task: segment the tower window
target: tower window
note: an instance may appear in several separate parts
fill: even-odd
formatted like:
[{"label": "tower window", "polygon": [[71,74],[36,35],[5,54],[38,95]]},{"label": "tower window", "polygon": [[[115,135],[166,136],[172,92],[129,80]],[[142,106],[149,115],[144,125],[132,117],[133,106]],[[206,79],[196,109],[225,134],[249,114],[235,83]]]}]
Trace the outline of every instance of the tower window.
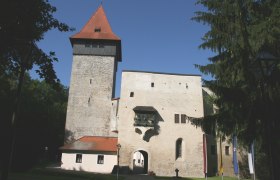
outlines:
[{"label": "tower window", "polygon": [[92,84],[92,79],[90,79],[90,84]]},{"label": "tower window", "polygon": [[104,48],[104,44],[103,43],[99,43],[98,46],[100,48]]},{"label": "tower window", "polygon": [[94,32],[101,32],[101,27],[96,27],[94,30]]},{"label": "tower window", "polygon": [[134,97],[134,92],[130,92],[130,97]]},{"label": "tower window", "polygon": [[82,154],[76,154],[76,163],[82,163]]},{"label": "tower window", "polygon": [[175,114],[175,123],[179,123],[179,114]]},{"label": "tower window", "polygon": [[154,87],[154,82],[152,82],[151,85],[151,87]]},{"label": "tower window", "polygon": [[178,140],[177,138],[176,145],[176,159],[183,157],[182,156],[182,140],[180,137]]},{"label": "tower window", "polygon": [[188,84],[186,82],[186,89],[188,89]]}]

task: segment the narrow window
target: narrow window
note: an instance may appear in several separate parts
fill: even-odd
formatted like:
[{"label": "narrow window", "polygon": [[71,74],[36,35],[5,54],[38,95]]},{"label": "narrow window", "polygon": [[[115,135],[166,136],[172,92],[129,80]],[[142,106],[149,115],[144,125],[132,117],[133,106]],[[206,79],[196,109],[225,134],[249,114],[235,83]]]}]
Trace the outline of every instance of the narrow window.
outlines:
[{"label": "narrow window", "polygon": [[188,89],[188,84],[186,82],[186,89]]},{"label": "narrow window", "polygon": [[76,154],[76,163],[82,163],[82,154]]},{"label": "narrow window", "polygon": [[104,164],[104,155],[98,155],[97,164]]},{"label": "narrow window", "polygon": [[215,145],[211,145],[211,155],[216,155],[216,149]]},{"label": "narrow window", "polygon": [[138,159],[138,163],[140,164],[140,159]]},{"label": "narrow window", "polygon": [[175,114],[175,123],[179,123],[179,114]]},{"label": "narrow window", "polygon": [[185,114],[181,114],[181,123],[186,123],[186,115]]},{"label": "narrow window", "polygon": [[182,140],[180,137],[176,142],[176,159],[183,157],[182,156]]},{"label": "narrow window", "polygon": [[92,79],[90,79],[90,84],[92,84]]},{"label": "narrow window", "polygon": [[98,44],[94,43],[92,45],[93,48],[98,48]]},{"label": "narrow window", "polygon": [[152,82],[151,85],[151,87],[154,87],[154,82]]},{"label": "narrow window", "polygon": [[229,155],[229,146],[225,146],[225,155]]},{"label": "narrow window", "polygon": [[103,43],[99,43],[98,46],[100,48],[104,48],[104,44]]},{"label": "narrow window", "polygon": [[134,92],[130,92],[130,97],[134,97]]}]

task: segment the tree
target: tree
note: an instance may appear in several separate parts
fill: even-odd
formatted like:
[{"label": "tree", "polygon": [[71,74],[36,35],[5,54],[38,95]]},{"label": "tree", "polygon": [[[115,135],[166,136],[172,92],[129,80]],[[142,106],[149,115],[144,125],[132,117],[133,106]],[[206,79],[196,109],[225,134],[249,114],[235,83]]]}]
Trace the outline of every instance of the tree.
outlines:
[{"label": "tree", "polygon": [[192,19],[209,25],[210,29],[204,36],[200,48],[209,49],[217,54],[213,57],[209,58],[210,63],[206,65],[196,65],[202,73],[212,75],[213,79],[208,81],[204,81],[205,85],[211,89],[216,95],[215,103],[218,107],[218,111],[215,115],[206,116],[203,121],[193,121],[202,124],[209,123],[216,127],[218,131],[224,135],[230,136],[235,132],[243,142],[248,144],[255,140],[261,144],[261,149],[269,158],[270,179],[280,179],[278,174],[280,158],[278,154],[280,150],[280,139],[274,137],[280,137],[280,124],[278,120],[280,113],[279,109],[280,105],[280,17],[280,1],[270,0],[238,0],[234,1],[230,0],[221,1],[213,0],[198,0],[197,3],[206,7],[207,11],[196,12],[196,16]]},{"label": "tree", "polygon": [[[48,84],[44,81],[32,80],[27,73],[25,76],[25,82],[22,91],[22,96],[20,104],[19,117],[16,128],[17,128],[16,141],[15,145],[13,169],[18,170],[23,170],[31,168],[34,165],[46,160],[46,155],[48,155],[47,159],[50,160],[55,161],[58,154],[58,147],[63,145],[64,126],[66,117],[67,95],[68,92],[66,88],[61,85],[60,91],[53,89],[51,85]],[[5,118],[1,121],[8,123],[7,121],[13,112],[13,103],[9,103],[14,101],[14,93],[17,89],[16,84],[17,79],[15,77],[7,76],[0,76],[0,86],[4,88],[0,93],[0,107],[3,111],[1,116]],[[1,133],[6,131],[1,125]],[[48,147],[48,152],[45,152],[45,147]]]},{"label": "tree", "polygon": [[[58,21],[53,15],[56,10],[56,8],[49,4],[48,0],[31,0],[27,1],[15,0],[6,0],[1,3],[0,10],[0,67],[0,74],[11,74],[18,77],[17,89],[14,101],[14,109],[9,127],[11,134],[7,138],[10,144],[5,144],[6,150],[5,157],[12,156],[15,139],[14,140],[15,134],[17,118],[17,112],[19,111],[20,97],[24,79],[25,72],[31,69],[34,64],[40,68],[36,71],[40,77],[45,79],[46,82],[52,84],[54,87],[59,88],[59,80],[56,76],[53,66],[53,62],[58,60],[56,59],[54,51],[47,54],[40,49],[35,43],[43,39],[44,33],[51,29],[57,29],[60,31],[67,31],[71,29],[65,24]],[[7,160],[2,162],[2,179],[7,179],[9,166],[8,168],[7,165],[12,164]],[[11,146],[11,149],[7,148]]]}]

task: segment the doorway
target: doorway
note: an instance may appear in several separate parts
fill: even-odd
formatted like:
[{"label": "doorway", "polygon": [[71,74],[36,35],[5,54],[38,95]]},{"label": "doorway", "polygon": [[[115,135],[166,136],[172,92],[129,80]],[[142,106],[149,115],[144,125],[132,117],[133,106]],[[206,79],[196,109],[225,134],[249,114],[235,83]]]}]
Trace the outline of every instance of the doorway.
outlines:
[{"label": "doorway", "polygon": [[133,155],[133,173],[136,174],[147,174],[148,172],[148,154],[147,152],[142,150],[137,150],[139,151],[135,151]]}]

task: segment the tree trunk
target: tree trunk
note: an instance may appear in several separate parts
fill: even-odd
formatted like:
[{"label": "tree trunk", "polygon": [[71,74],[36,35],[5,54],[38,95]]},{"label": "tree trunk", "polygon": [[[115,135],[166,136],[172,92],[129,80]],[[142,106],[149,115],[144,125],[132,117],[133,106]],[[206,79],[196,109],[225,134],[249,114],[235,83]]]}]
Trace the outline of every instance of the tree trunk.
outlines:
[{"label": "tree trunk", "polygon": [[21,95],[22,88],[24,81],[24,77],[26,69],[23,67],[22,67],[20,72],[19,77],[16,95],[15,100],[14,110],[13,111],[11,120],[9,124],[7,141],[6,146],[2,147],[5,148],[3,155],[2,167],[1,180],[7,180],[8,178],[9,173],[12,167],[13,160],[14,156],[14,152],[16,139],[16,129],[17,129],[16,125],[16,121],[19,110]]}]

